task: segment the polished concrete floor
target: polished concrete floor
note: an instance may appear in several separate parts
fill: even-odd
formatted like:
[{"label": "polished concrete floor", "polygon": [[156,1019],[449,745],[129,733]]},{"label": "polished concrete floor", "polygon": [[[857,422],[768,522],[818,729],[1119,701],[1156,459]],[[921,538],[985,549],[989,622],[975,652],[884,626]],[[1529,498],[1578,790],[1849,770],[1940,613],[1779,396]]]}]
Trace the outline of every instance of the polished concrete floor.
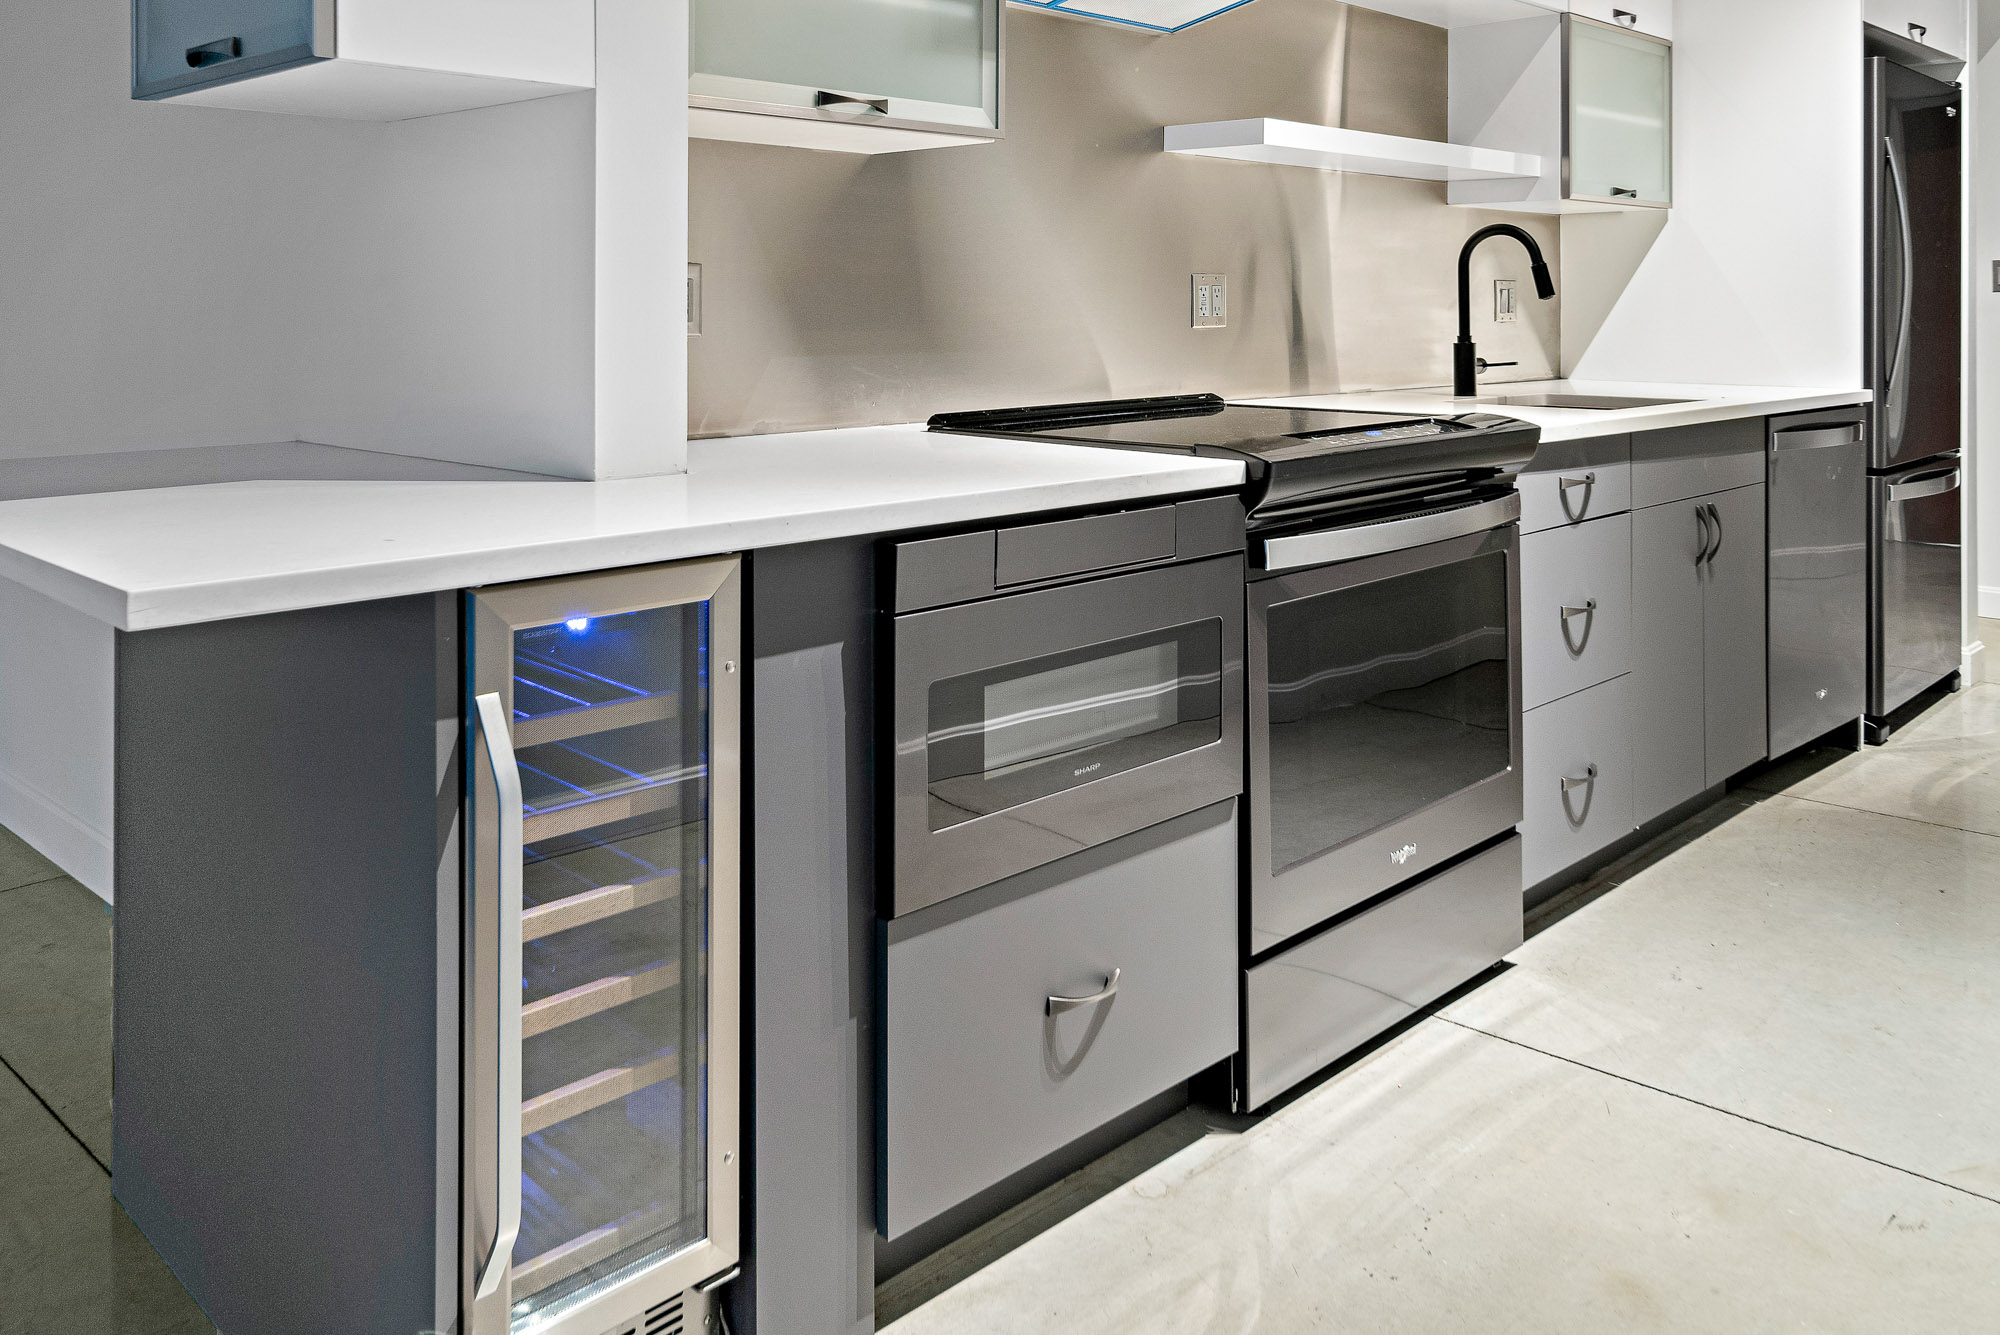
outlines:
[{"label": "polished concrete floor", "polygon": [[[1373,1332],[2000,1331],[2000,749],[2000,684],[1946,698],[1878,751],[1812,753],[1778,767],[1578,891],[1501,973],[1261,1120],[1234,1123],[1192,1112],[1156,1132],[1162,1150],[1108,1183],[1102,1167],[1022,1207],[1044,1227],[996,1227],[975,1271],[925,1279],[934,1295],[886,1328],[895,1335]],[[895,1279],[878,1296],[892,1315],[909,1307]]]},{"label": "polished concrete floor", "polygon": [[[1769,772],[1681,829],[1577,889],[1503,973],[1264,1118],[1238,1121],[1187,1113],[1049,1192],[887,1291],[898,1335],[1527,1331],[2000,1331],[2000,822],[2000,684],[1946,698],[1879,751],[1807,755]],[[205,1335],[213,1329],[110,1197],[110,915],[96,898],[2,829],[0,836],[0,1335]]]}]

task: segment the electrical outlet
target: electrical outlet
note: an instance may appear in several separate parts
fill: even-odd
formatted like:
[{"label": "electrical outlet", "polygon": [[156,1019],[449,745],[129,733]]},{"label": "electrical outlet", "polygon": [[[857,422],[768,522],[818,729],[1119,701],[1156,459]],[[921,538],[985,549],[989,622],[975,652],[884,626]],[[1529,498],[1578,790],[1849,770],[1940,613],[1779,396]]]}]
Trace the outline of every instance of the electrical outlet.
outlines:
[{"label": "electrical outlet", "polygon": [[1510,279],[1495,280],[1495,294],[1494,321],[1500,324],[1518,323],[1519,311],[1517,294],[1518,280]]},{"label": "electrical outlet", "polygon": [[686,305],[687,335],[698,336],[702,333],[702,266],[697,263],[688,263]]},{"label": "electrical outlet", "polygon": [[1198,274],[1191,276],[1192,301],[1191,310],[1191,327],[1195,329],[1224,328],[1227,323],[1226,290],[1226,274]]}]

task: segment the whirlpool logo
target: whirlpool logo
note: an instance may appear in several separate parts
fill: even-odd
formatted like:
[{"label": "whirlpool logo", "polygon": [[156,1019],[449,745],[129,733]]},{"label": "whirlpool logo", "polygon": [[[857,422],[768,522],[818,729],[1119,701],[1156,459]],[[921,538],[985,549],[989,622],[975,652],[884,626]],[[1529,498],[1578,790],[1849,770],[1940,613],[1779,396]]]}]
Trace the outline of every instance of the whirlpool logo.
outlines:
[{"label": "whirlpool logo", "polygon": [[1399,866],[1407,864],[1417,853],[1419,848],[1414,844],[1407,844],[1391,853],[1390,857],[1392,862]]}]

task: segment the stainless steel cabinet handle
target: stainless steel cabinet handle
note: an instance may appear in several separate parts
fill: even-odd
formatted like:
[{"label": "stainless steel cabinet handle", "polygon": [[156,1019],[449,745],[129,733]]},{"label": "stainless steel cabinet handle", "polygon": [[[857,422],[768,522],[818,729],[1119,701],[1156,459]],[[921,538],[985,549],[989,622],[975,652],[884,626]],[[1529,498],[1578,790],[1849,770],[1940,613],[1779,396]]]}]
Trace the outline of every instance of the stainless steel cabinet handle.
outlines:
[{"label": "stainless steel cabinet handle", "polygon": [[1928,36],[1928,26],[1913,22],[1908,24],[1908,30],[1912,38],[1921,41]]},{"label": "stainless steel cabinet handle", "polygon": [[815,108],[842,111],[858,111],[886,117],[890,114],[890,99],[885,96],[879,97],[823,91],[817,91],[814,101]]},{"label": "stainless steel cabinet handle", "polygon": [[1609,194],[1613,198],[1625,198],[1638,199],[1639,191],[1635,188],[1631,188],[1612,186]]},{"label": "stainless steel cabinet handle", "polygon": [[1588,765],[1582,777],[1565,776],[1560,780],[1562,793],[1566,795],[1578,788],[1586,787],[1594,783],[1599,778],[1599,767],[1593,763]]},{"label": "stainless steel cabinet handle", "polygon": [[1923,476],[1909,481],[1888,484],[1887,491],[1889,500],[1894,504],[1946,494],[1959,489],[1962,484],[1962,470],[1954,468],[1947,472]]},{"label": "stainless steel cabinet handle", "polygon": [[1046,1015],[1053,1016],[1077,1009],[1096,1005],[1109,1000],[1117,993],[1122,975],[1122,968],[1115,968],[1109,976],[1103,989],[1096,993],[1084,996],[1075,997],[1052,994],[1047,997]]},{"label": "stainless steel cabinet handle", "polygon": [[1706,560],[1712,566],[1714,561],[1722,552],[1725,535],[1724,525],[1717,506],[1711,503],[1705,506],[1714,532],[1713,546],[1707,555]]},{"label": "stainless steel cabinet handle", "polygon": [[[1579,522],[1589,510],[1597,478],[1596,472],[1589,472],[1579,478],[1563,477],[1558,479],[1559,498],[1566,517],[1573,522]],[[1570,500],[1570,492],[1578,487],[1584,489],[1581,506],[1573,509]]]},{"label": "stainless steel cabinet handle", "polygon": [[1712,537],[1709,529],[1707,507],[1703,505],[1697,505],[1694,511],[1698,527],[1698,552],[1693,564],[1698,568],[1707,561]]},{"label": "stainless steel cabinet handle", "polygon": [[509,1284],[512,1255],[521,1226],[522,1120],[522,1019],[524,812],[520,773],[502,700],[496,692],[477,697],[475,722],[492,776],[497,809],[493,845],[498,903],[492,907],[498,926],[497,1008],[497,1096],[495,1166],[499,1220],[493,1248],[479,1264],[471,1335],[504,1335],[509,1323]]},{"label": "stainless steel cabinet handle", "polygon": [[1613,21],[1625,27],[1636,27],[1638,20],[1636,13],[1624,10],[1613,9]]},{"label": "stainless steel cabinet handle", "polygon": [[1598,605],[1595,599],[1591,599],[1581,606],[1564,605],[1561,609],[1561,615],[1566,620],[1579,616],[1587,616],[1595,613]]}]

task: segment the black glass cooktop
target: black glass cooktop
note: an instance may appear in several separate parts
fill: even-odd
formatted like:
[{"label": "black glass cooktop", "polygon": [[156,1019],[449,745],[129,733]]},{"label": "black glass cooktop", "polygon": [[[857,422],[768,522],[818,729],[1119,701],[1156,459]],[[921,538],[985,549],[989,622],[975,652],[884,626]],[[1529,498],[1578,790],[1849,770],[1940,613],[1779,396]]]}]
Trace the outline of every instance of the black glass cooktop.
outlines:
[{"label": "black glass cooktop", "polygon": [[1316,497],[1448,477],[1517,471],[1532,456],[1540,435],[1537,427],[1511,419],[1482,414],[1441,417],[1227,403],[1213,394],[944,414],[930,420],[932,430],[987,436],[1016,437],[1103,447],[1192,453],[1241,459],[1249,466],[1248,498],[1253,512],[1295,506]]}]

